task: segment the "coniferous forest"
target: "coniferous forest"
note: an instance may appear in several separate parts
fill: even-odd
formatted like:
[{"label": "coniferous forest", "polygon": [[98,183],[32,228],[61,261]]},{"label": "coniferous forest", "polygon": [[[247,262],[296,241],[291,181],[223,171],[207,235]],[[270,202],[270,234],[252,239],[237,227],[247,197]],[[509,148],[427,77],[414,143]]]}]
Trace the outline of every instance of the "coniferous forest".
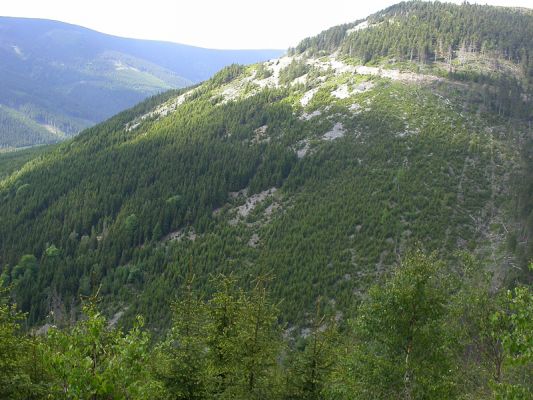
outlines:
[{"label": "coniferous forest", "polygon": [[229,65],[201,84],[159,94],[58,145],[0,155],[0,399],[413,399],[532,399],[533,393],[533,186],[531,54],[533,39],[533,10],[413,1],[400,3],[362,20],[332,28],[305,40],[281,58],[256,65]]},{"label": "coniferous forest", "polygon": [[286,325],[280,324],[279,305],[268,291],[270,278],[266,275],[257,276],[249,290],[240,289],[233,276],[215,276],[215,290],[210,296],[201,296],[193,289],[194,275],[188,275],[172,307],[172,324],[158,340],[145,328],[143,318],[139,315],[129,330],[120,329],[100,312],[97,294],[83,299],[83,317],[63,329],[52,327],[43,335],[20,333],[25,317],[9,304],[4,289],[0,309],[0,397],[12,399],[215,399],[388,399],[392,398],[441,399],[531,399],[532,366],[533,292],[526,286],[518,286],[511,290],[493,293],[489,278],[471,256],[464,254],[459,264],[451,266],[430,255],[417,251],[408,254],[380,283],[371,286],[365,299],[355,306],[356,316],[346,322],[325,311],[321,299],[317,300],[307,331],[295,341],[288,335]]}]

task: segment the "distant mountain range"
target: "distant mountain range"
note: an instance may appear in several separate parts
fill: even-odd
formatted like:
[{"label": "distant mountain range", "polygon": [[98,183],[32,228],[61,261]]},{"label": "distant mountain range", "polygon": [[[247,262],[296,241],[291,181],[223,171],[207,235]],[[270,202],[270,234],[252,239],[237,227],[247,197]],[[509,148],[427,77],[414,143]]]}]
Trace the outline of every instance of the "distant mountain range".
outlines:
[{"label": "distant mountain range", "polygon": [[247,64],[274,58],[281,54],[282,50],[213,50],[173,43],[123,38],[100,33],[83,27],[55,21],[35,19],[0,17],[0,147],[20,147],[59,141],[134,105],[148,96],[173,88],[180,88],[205,80],[225,66],[234,63]]},{"label": "distant mountain range", "polygon": [[[244,400],[533,399],[533,10],[415,0],[400,3],[360,20],[333,27],[306,39],[279,58],[246,66],[228,65],[203,83],[155,95],[62,143],[0,154],[0,399],[78,398]],[[77,44],[69,66],[84,58],[84,71],[104,68],[120,76],[144,77],[142,65],[129,60],[149,59],[130,48],[108,61],[101,51]],[[93,103],[104,102],[110,89],[76,83],[66,105],[92,91]],[[194,79],[159,60],[149,76]],[[30,52],[22,45],[7,50],[14,61]],[[18,331],[33,329],[26,337]]]}]

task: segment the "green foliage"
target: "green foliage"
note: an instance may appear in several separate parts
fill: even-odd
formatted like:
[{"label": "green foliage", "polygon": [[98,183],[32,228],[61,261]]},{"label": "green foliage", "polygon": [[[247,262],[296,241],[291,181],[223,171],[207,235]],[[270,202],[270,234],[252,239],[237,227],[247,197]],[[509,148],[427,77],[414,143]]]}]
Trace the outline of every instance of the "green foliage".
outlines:
[{"label": "green foliage", "polygon": [[218,276],[218,289],[210,300],[204,301],[198,299],[191,289],[192,279],[188,280],[185,297],[174,305],[174,322],[165,340],[157,347],[154,367],[155,375],[164,385],[167,398],[176,399],[256,399],[273,398],[274,393],[280,389],[276,387],[277,358],[281,350],[276,310],[267,295],[263,279],[260,279],[254,289],[247,293],[237,288],[234,279],[230,277]]},{"label": "green foliage", "polygon": [[285,68],[280,71],[279,76],[279,82],[282,84],[288,84],[297,78],[305,74],[309,71],[310,67],[306,64],[305,60],[297,60],[295,59]]},{"label": "green foliage", "polygon": [[496,398],[504,400],[511,399],[530,399],[533,393],[533,293],[530,287],[521,286],[507,292],[507,313],[497,312],[492,316],[492,321],[499,321],[509,327],[500,335],[504,350],[507,356],[506,361],[506,371],[508,375],[505,380],[495,380],[494,387]]},{"label": "green foliage", "polygon": [[45,251],[45,253],[44,253],[46,257],[56,257],[60,256],[60,250],[54,245],[50,245]]},{"label": "green foliage", "polygon": [[453,377],[456,372],[453,362],[451,338],[454,332],[449,332],[445,322],[449,290],[446,276],[443,272],[444,265],[434,257],[417,252],[407,255],[383,286],[375,286],[370,289],[368,298],[361,306],[353,327],[355,336],[352,364],[350,375],[356,398],[365,399],[384,399],[393,398],[412,399],[455,398]]},{"label": "green foliage", "polygon": [[217,86],[231,82],[234,79],[244,71],[245,67],[241,65],[235,64],[230,65],[224,68],[213,76],[210,81],[213,85]]},{"label": "green foliage", "polygon": [[253,288],[247,291],[240,289],[232,277],[217,276],[217,290],[207,299],[199,298],[190,274],[182,297],[173,305],[174,321],[166,337],[152,347],[140,316],[132,329],[125,333],[115,327],[97,309],[94,296],[85,304],[83,317],[72,326],[61,329],[52,327],[38,339],[19,331],[23,316],[7,303],[4,289],[0,310],[0,396],[11,399],[109,399],[307,399],[326,400],[379,398],[418,399],[528,399],[531,395],[532,348],[531,337],[531,307],[533,303],[530,287],[518,287],[504,297],[491,293],[483,273],[475,269],[477,261],[465,255],[457,268],[451,268],[435,258],[418,252],[407,255],[382,285],[374,285],[359,307],[356,320],[339,335],[337,317],[326,318],[318,311],[296,344],[280,331],[278,311],[266,290],[267,279],[260,277]]},{"label": "green foliage", "polygon": [[303,40],[293,49],[289,49],[289,55],[305,53],[311,56],[318,56],[332,53],[341,45],[345,38],[347,31],[362,22],[364,20],[359,20],[353,23],[336,26],[328,29],[322,32],[318,35],[314,37],[310,37]]},{"label": "green foliage", "polygon": [[268,68],[266,67],[264,63],[260,63],[257,68],[255,77],[258,79],[265,79],[270,77],[271,75],[272,77],[272,71]]},{"label": "green foliage", "polygon": [[512,292],[508,292],[508,297],[510,312],[510,321],[511,328],[509,333],[504,337],[503,342],[504,346],[513,357],[513,362],[520,364],[528,363],[533,361],[533,294],[530,287],[523,286],[515,288]]},{"label": "green foliage", "polygon": [[433,74],[457,80],[479,83],[484,102],[491,111],[503,116],[531,118],[531,107],[522,95],[525,91],[530,96],[533,73],[533,62],[530,56],[533,50],[530,40],[524,39],[533,36],[533,15],[523,10],[483,6],[467,3],[460,5],[436,2],[407,1],[397,4],[368,17],[364,28],[349,30],[361,21],[351,24],[334,27],[314,37],[303,40],[291,53],[315,56],[337,53],[357,62],[370,63],[386,67],[390,65],[418,72]]},{"label": "green foliage", "polygon": [[307,38],[299,44],[293,52],[315,54],[329,54],[339,49],[344,54],[366,62],[386,57],[393,57],[399,60],[417,61],[423,63],[440,60],[450,62],[456,57],[459,51],[497,55],[521,65],[529,77],[531,61],[528,55],[532,52],[531,43],[525,39],[533,34],[533,20],[531,14],[522,10],[490,7],[467,3],[460,5],[436,2],[407,1],[399,3],[368,17],[368,28],[347,32],[360,22],[334,27],[312,38]]},{"label": "green foliage", "polygon": [[207,342],[211,353],[210,366],[212,377],[212,388],[214,397],[223,399],[228,398],[257,399],[270,398],[274,389],[271,380],[279,350],[278,338],[276,330],[277,312],[267,297],[261,281],[250,295],[235,288],[235,284],[232,278],[224,277],[218,277],[219,289],[209,301],[209,316]]},{"label": "green foliage", "polygon": [[[507,121],[496,114],[486,118],[488,108],[475,103],[484,95],[471,84],[421,78],[416,84],[366,75],[343,73],[317,67],[332,60],[320,59],[312,69],[302,57],[281,73],[282,83],[307,73],[301,84],[272,89],[253,84],[253,67],[230,66],[206,83],[193,88],[158,95],[88,131],[30,163],[0,183],[0,261],[3,284],[14,283],[12,296],[28,315],[28,326],[40,325],[51,318],[61,327],[80,312],[79,295],[87,295],[101,285],[104,310],[115,310],[128,303],[122,322],[131,327],[137,314],[145,315],[147,327],[163,338],[171,323],[171,312],[164,305],[173,299],[175,288],[183,284],[184,266],[194,258],[195,289],[208,298],[217,286],[207,277],[211,274],[232,273],[243,288],[251,286],[250,279],[265,269],[274,271],[273,297],[280,302],[280,319],[291,326],[303,327],[316,299],[322,297],[330,312],[353,316],[352,298],[361,299],[369,286],[416,242],[450,260],[455,249],[472,249],[493,266],[506,259],[505,249],[500,248],[509,204],[508,176],[517,173],[515,137],[523,134],[523,122]],[[24,254],[36,257],[30,269],[19,263]],[[521,251],[527,238],[517,230],[516,250]],[[328,136],[333,128],[343,126],[339,137]],[[340,34],[331,32],[331,43],[336,43]],[[314,95],[307,105],[301,100],[310,93]],[[345,87],[347,97],[334,95]],[[512,104],[501,106],[503,115]],[[493,125],[507,122],[509,126],[500,128]]]},{"label": "green foliage", "polygon": [[108,327],[108,322],[96,308],[95,304],[89,303],[84,306],[85,319],[80,321],[72,328],[63,330],[52,328],[47,334],[44,342],[47,367],[54,378],[49,385],[49,390],[54,398],[77,399],[111,399],[151,398],[157,393],[157,386],[151,379],[147,366],[149,354],[148,347],[150,339],[147,333],[142,331],[143,322],[141,317],[127,335],[113,327]]},{"label": "green foliage", "polygon": [[172,399],[195,400],[206,399],[209,392],[209,374],[207,362],[209,356],[207,338],[207,324],[208,318],[206,304],[198,298],[192,289],[192,276],[187,283],[186,291],[182,299],[175,303],[173,307],[173,323],[165,338],[155,351],[156,356],[153,365],[154,375],[163,385],[167,397]]},{"label": "green foliage", "polygon": [[[460,59],[444,59],[423,43],[425,24],[406,24],[419,14],[447,28],[445,10],[467,10],[468,18],[477,15],[476,8],[414,2],[397,6],[370,18],[370,27],[347,33],[355,24],[330,29],[294,51],[306,53],[280,72],[278,88],[262,88],[252,80],[269,77],[271,68],[230,65],[205,83],[188,90],[167,92],[149,99],[31,161],[0,182],[0,283],[28,316],[23,327],[53,324],[48,334],[33,340],[19,332],[15,308],[3,309],[6,350],[24,396],[62,398],[269,399],[475,399],[529,395],[531,378],[529,290],[517,283],[530,283],[530,273],[522,267],[530,260],[530,238],[533,231],[527,128],[527,99],[523,101],[521,76],[457,68],[450,76],[438,65],[425,67],[403,60],[400,67],[417,72],[440,71],[440,79],[403,74],[399,80],[340,72],[330,58],[307,61],[305,56],[327,54],[341,47],[347,56],[359,50],[344,47],[355,41],[365,50],[384,54],[367,61],[402,61],[407,53],[390,54],[398,49],[396,38],[417,46],[413,61],[458,65]],[[79,299],[99,288],[103,299],[99,310],[91,303],[80,310]],[[515,251],[521,268],[502,278],[504,267],[514,264],[507,251]],[[317,298],[328,318],[310,317]],[[119,329],[103,315],[123,311]],[[507,10],[512,20],[525,22],[518,31],[527,31],[528,20]],[[497,287],[512,283],[511,297],[502,296]],[[490,56],[508,57],[498,41]],[[274,271],[268,296],[263,271]],[[469,248],[480,260],[455,253]],[[507,68],[524,58],[499,61]],[[520,223],[507,222],[513,210]],[[144,315],[149,337],[137,316]],[[185,288],[173,304],[177,287]],[[519,39],[507,36],[513,49]],[[424,251],[408,253],[416,245]],[[519,165],[519,147],[525,148]],[[493,267],[494,278],[485,272]]]},{"label": "green foliage", "polygon": [[[131,324],[136,314],[143,313],[148,327],[168,328],[171,313],[159,304],[172,296],[173,287],[182,284],[183,268],[192,256],[197,261],[195,286],[207,294],[213,289],[207,274],[234,271],[241,281],[263,264],[274,271],[273,291],[281,303],[283,321],[299,324],[318,296],[336,300],[335,309],[347,310],[354,284],[363,291],[373,279],[375,265],[392,265],[396,253],[418,240],[428,249],[446,253],[455,249],[459,235],[477,247],[478,233],[469,215],[481,218],[483,207],[491,198],[491,136],[483,132],[483,124],[471,113],[464,115],[426,88],[374,79],[372,90],[341,101],[330,94],[339,84],[358,85],[365,78],[345,76],[331,78],[326,74],[327,82],[308,106],[324,114],[308,121],[298,119],[299,107],[290,100],[303,96],[299,88],[264,90],[248,98],[213,106],[211,84],[197,87],[185,96],[185,91],[168,93],[149,100],[76,138],[28,165],[1,183],[0,264],[15,266],[23,254],[34,254],[37,260],[36,277],[14,287],[18,304],[28,313],[31,326],[45,319],[55,302],[65,313],[76,312],[79,294],[86,295],[101,283],[104,302],[126,302],[131,305],[125,317]],[[247,197],[275,187],[279,189],[275,198],[268,196],[245,221],[233,225],[231,211],[245,202],[229,195],[247,188]],[[146,117],[153,109],[164,108],[183,95],[187,100],[167,117]],[[335,122],[342,122],[347,135],[332,142],[321,139]],[[310,153],[299,160],[294,149],[303,141],[309,141]],[[369,106],[365,113],[351,113],[348,108],[355,101]],[[267,126],[268,141],[256,141],[256,129]],[[505,175],[507,153],[501,155],[502,168],[495,171],[494,180]],[[261,239],[258,247],[246,246],[254,233]],[[56,258],[46,255],[51,243],[60,251]],[[266,218],[268,202],[273,205],[271,216]]]},{"label": "green foliage", "polygon": [[518,276],[510,278],[531,283],[533,280],[533,270],[529,267],[531,258],[533,259],[533,229],[533,183],[531,178],[533,175],[533,142],[530,138],[526,138],[521,149],[521,161],[522,167],[519,173],[515,174],[513,185],[517,194],[515,201],[515,218],[519,223],[519,229],[511,234],[519,237],[524,241],[513,250],[517,256],[519,264]]},{"label": "green foliage", "polygon": [[331,375],[337,362],[336,358],[336,347],[339,343],[339,338],[337,322],[334,318],[327,318],[320,314],[318,304],[317,306],[317,312],[309,329],[309,334],[303,341],[303,349],[296,348],[290,353],[287,362],[287,385],[284,398],[294,400],[300,399],[319,400],[327,398],[331,392],[330,381]]},{"label": "green foliage", "polygon": [[27,338],[20,334],[20,324],[24,317],[21,313],[17,311],[15,305],[10,305],[7,300],[6,289],[0,288],[0,398],[11,399],[25,399],[31,392],[31,379],[27,369],[27,353],[30,348],[30,344]]},{"label": "green foliage", "polygon": [[461,362],[463,366],[458,372],[455,382],[458,393],[469,393],[472,398],[491,398],[492,392],[491,386],[493,382],[502,382],[506,377],[504,366],[507,356],[502,345],[502,335],[509,330],[509,324],[505,321],[492,316],[504,308],[501,293],[494,291],[492,277],[482,264],[471,255],[463,252],[458,258],[456,266],[449,273],[453,273],[451,280],[453,289],[449,294],[448,314],[445,322],[450,333],[454,338],[454,348],[455,362]]}]

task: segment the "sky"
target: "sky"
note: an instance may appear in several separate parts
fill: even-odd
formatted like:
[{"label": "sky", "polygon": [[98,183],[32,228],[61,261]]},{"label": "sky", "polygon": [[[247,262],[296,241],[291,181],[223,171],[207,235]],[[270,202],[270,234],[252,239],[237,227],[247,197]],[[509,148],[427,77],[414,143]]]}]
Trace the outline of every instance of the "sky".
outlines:
[{"label": "sky", "polygon": [[[53,19],[87,27],[102,32],[119,36],[143,39],[162,40],[210,48],[229,49],[246,49],[259,48],[284,49],[297,44],[303,38],[314,35],[332,26],[357,20],[400,1],[394,0],[184,0],[0,0],[0,16],[10,16]],[[484,4],[533,8],[533,0],[470,0]],[[463,0],[452,0],[459,4]]]}]

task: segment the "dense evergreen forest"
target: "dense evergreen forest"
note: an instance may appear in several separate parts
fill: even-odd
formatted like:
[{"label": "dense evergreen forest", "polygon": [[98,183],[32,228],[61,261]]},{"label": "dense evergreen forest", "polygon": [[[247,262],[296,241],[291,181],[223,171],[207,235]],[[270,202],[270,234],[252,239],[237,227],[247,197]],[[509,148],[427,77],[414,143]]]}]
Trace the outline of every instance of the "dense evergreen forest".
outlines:
[{"label": "dense evergreen forest", "polygon": [[98,310],[98,297],[90,296],[84,299],[83,319],[67,328],[50,327],[46,333],[37,336],[19,333],[24,316],[7,303],[4,289],[0,304],[0,397],[7,399],[304,399],[530,399],[533,394],[533,292],[527,286],[517,286],[512,290],[493,293],[489,278],[466,252],[458,264],[449,265],[421,252],[409,253],[381,282],[371,287],[366,298],[357,307],[357,317],[343,324],[336,316],[324,313],[319,299],[307,333],[295,342],[289,340],[285,326],[279,324],[279,308],[268,292],[269,276],[258,276],[249,290],[241,290],[233,277],[216,276],[216,290],[208,297],[201,297],[193,288],[194,276],[189,274],[180,290],[180,297],[172,304],[173,322],[166,335],[155,344],[139,316],[129,331],[121,331]]},{"label": "dense evergreen forest", "polygon": [[20,165],[0,160],[0,215],[0,381],[0,397],[92,399],[118,398],[207,399],[531,399],[533,376],[532,343],[533,173],[529,51],[533,38],[533,14],[523,10],[414,1],[393,6],[362,21],[333,28],[303,42],[280,59],[249,66],[231,65],[199,85],[157,95]]},{"label": "dense evergreen forest", "polygon": [[529,38],[533,36],[532,15],[531,10],[484,6],[466,3],[460,6],[447,3],[419,1],[412,1],[397,4],[357,22],[333,27],[314,37],[305,39],[296,47],[289,50],[291,54],[325,55],[337,50],[338,56],[350,58],[359,62],[379,65],[385,68],[400,67],[445,76],[452,79],[472,81],[483,85],[484,97],[489,96],[499,114],[533,118],[531,109],[523,99],[523,91],[531,95],[531,84],[533,77],[533,45]]},{"label": "dense evergreen forest", "polygon": [[[505,181],[509,167],[505,147],[494,143],[484,131],[473,135],[469,127],[472,122],[462,117],[427,89],[373,79],[374,90],[360,94],[361,102],[373,96],[373,108],[366,113],[354,115],[341,103],[328,113],[353,133],[331,142],[316,136],[329,131],[334,124],[326,118],[306,121],[294,115],[292,106],[283,100],[295,95],[286,89],[269,89],[235,103],[213,104],[208,84],[197,89],[197,97],[182,105],[170,117],[154,121],[146,119],[134,131],[124,126],[153,106],[147,102],[89,131],[27,165],[3,182],[1,244],[4,284],[14,284],[17,303],[29,313],[29,324],[40,323],[53,308],[57,319],[70,313],[80,295],[87,295],[102,283],[101,295],[120,304],[129,304],[128,313],[145,313],[149,326],[169,319],[167,311],[159,305],[172,297],[172,288],[180,285],[183,269],[192,257],[198,277],[197,286],[209,291],[208,274],[242,269],[242,280],[263,270],[274,271],[277,278],[272,288],[276,296],[286,299],[282,312],[288,321],[302,320],[313,299],[320,295],[336,300],[335,306],[344,311],[352,295],[352,280],[363,289],[405,249],[420,241],[428,249],[452,255],[458,235],[465,239],[468,246],[483,251],[485,240],[471,221],[470,214],[480,218]],[[244,217],[238,211],[251,198],[274,188],[280,188]],[[318,92],[311,106],[317,109],[332,102],[328,87]],[[294,148],[309,140],[312,156],[299,159]],[[271,141],[255,141],[257,129],[267,125]],[[407,125],[425,135],[403,135]],[[157,105],[175,93],[151,101]],[[261,238],[260,245],[253,245],[254,234]],[[460,201],[461,213],[454,207]],[[390,96],[402,97],[401,103]],[[229,68],[221,74],[233,74]],[[489,226],[482,229],[504,229]]]},{"label": "dense evergreen forest", "polygon": [[11,151],[0,152],[0,179],[4,178],[10,175],[19,169],[25,164],[29,161],[36,158],[41,155],[47,152],[52,150],[53,145],[49,145],[45,146],[36,146],[25,149],[20,149],[15,151]]},{"label": "dense evergreen forest", "polygon": [[[462,53],[476,53],[495,56],[512,61],[521,66],[526,76],[531,77],[533,70],[533,58],[529,58],[533,51],[533,45],[529,39],[533,34],[531,23],[532,11],[522,9],[506,9],[465,3],[461,7],[448,3],[417,1],[399,3],[371,16],[366,20],[338,26],[325,31],[320,35],[304,40],[292,51],[297,53],[308,52],[322,54],[328,54],[338,49],[343,54],[361,59],[364,63],[385,57],[426,63],[434,61],[444,61],[450,63]],[[363,22],[369,25],[367,29],[356,29]]]},{"label": "dense evergreen forest", "polygon": [[0,145],[0,149],[5,148],[20,148],[33,145],[36,143],[52,143],[60,140],[64,135],[59,132],[50,131],[30,118],[23,112],[19,112],[13,109],[7,107],[0,104],[0,125],[2,128],[2,135]]}]

